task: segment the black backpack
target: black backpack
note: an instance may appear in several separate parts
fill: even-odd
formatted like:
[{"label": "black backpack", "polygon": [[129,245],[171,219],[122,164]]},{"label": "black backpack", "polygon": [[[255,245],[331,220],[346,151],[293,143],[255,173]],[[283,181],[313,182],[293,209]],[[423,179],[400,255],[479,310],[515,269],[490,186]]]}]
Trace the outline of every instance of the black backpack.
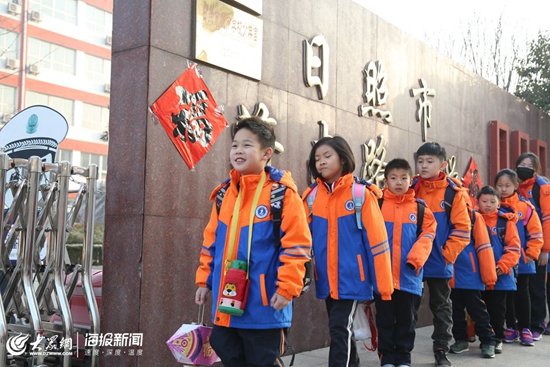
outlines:
[{"label": "black backpack", "polygon": [[[278,248],[281,246],[280,229],[281,225],[284,200],[285,193],[287,188],[285,185],[279,184],[278,187],[272,185],[270,196],[270,206],[274,231],[275,243],[275,247]],[[311,258],[306,262],[305,267],[306,271],[303,280],[303,287],[300,294],[306,293],[310,288],[313,279],[314,271],[313,259]],[[216,208],[218,215],[219,215],[223,199],[227,190],[230,185],[230,179],[223,182],[221,187],[216,196]]]}]

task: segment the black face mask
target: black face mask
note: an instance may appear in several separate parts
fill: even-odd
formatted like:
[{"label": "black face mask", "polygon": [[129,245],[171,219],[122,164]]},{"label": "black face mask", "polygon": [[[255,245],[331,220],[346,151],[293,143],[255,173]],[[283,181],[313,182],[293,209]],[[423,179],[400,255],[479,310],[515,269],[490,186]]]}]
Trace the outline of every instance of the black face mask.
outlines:
[{"label": "black face mask", "polygon": [[518,167],[517,166],[516,171],[520,180],[524,181],[528,180],[533,177],[534,177],[535,171],[534,169],[527,167]]}]

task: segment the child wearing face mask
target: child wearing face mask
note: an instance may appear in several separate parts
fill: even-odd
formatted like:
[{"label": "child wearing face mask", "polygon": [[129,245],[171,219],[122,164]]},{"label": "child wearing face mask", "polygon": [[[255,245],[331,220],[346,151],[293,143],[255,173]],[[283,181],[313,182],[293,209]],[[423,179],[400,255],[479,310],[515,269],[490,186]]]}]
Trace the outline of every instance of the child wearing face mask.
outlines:
[{"label": "child wearing face mask", "polygon": [[519,184],[516,172],[509,169],[503,169],[496,174],[495,181],[495,186],[501,196],[501,204],[514,210],[518,216],[518,230],[521,242],[521,257],[518,264],[517,291],[507,294],[507,309],[506,314],[507,328],[505,334],[505,343],[512,343],[519,340],[522,346],[533,346],[534,342],[531,330],[531,306],[529,288],[529,274],[535,274],[535,261],[539,256],[543,244],[542,227],[539,217],[533,205],[526,199],[516,192]]},{"label": "child wearing face mask", "polygon": [[[536,271],[535,274],[530,275],[529,284],[529,289],[531,301],[531,329],[534,341],[540,340],[545,330],[546,308],[547,300],[550,305],[550,299],[547,299],[547,274],[548,254],[550,251],[550,185],[546,179],[538,175],[541,170],[541,165],[538,156],[531,152],[527,152],[520,155],[516,162],[516,170],[520,184],[518,190],[519,194],[527,199],[534,205],[542,223],[544,243],[542,250],[535,267]],[[548,332],[550,335],[550,327],[548,327]]]}]

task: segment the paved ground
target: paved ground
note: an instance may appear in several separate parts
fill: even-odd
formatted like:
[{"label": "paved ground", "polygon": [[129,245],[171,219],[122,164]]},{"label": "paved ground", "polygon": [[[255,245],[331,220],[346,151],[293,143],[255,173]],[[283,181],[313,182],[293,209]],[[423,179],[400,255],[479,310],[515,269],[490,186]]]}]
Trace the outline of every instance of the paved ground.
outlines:
[{"label": "paved ground", "polygon": [[[481,351],[479,347],[479,342],[470,343],[470,350],[459,355],[451,354],[448,356],[454,366],[473,367],[522,367],[526,366],[531,367],[541,367],[550,366],[550,336],[546,335],[532,347],[528,347],[522,346],[518,343],[510,344],[504,344],[503,353],[491,359],[487,359],[481,358]],[[413,366],[424,367],[434,367],[434,360],[432,350],[431,334],[434,327],[428,326],[417,329],[415,348],[412,354],[412,362]],[[324,348],[311,351],[303,352],[296,355],[294,365],[296,367],[326,367],[328,359],[328,348]],[[376,352],[370,352],[359,342],[358,344],[360,352],[361,367],[376,367],[380,365]],[[289,367],[290,357],[286,355],[283,359],[285,366]]]}]

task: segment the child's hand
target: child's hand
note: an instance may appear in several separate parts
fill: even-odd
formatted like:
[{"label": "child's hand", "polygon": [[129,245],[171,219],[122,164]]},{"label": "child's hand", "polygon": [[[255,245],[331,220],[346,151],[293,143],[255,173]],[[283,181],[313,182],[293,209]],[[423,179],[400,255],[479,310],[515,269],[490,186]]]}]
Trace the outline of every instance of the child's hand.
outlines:
[{"label": "child's hand", "polygon": [[270,303],[271,307],[272,307],[277,310],[280,310],[287,306],[290,302],[288,299],[279,294],[275,293],[271,299]]},{"label": "child's hand", "polygon": [[538,261],[538,265],[540,266],[544,266],[548,264],[548,255],[550,254],[543,252],[541,252]]},{"label": "child's hand", "polygon": [[525,257],[526,263],[528,263],[534,260],[534,259],[526,255]]},{"label": "child's hand", "polygon": [[207,301],[208,295],[208,293],[211,291],[206,287],[199,287],[196,292],[195,300],[196,304],[201,305]]},{"label": "child's hand", "polygon": [[503,275],[504,274],[502,270],[501,271],[500,267],[497,266],[496,268],[496,272],[497,276]]}]

